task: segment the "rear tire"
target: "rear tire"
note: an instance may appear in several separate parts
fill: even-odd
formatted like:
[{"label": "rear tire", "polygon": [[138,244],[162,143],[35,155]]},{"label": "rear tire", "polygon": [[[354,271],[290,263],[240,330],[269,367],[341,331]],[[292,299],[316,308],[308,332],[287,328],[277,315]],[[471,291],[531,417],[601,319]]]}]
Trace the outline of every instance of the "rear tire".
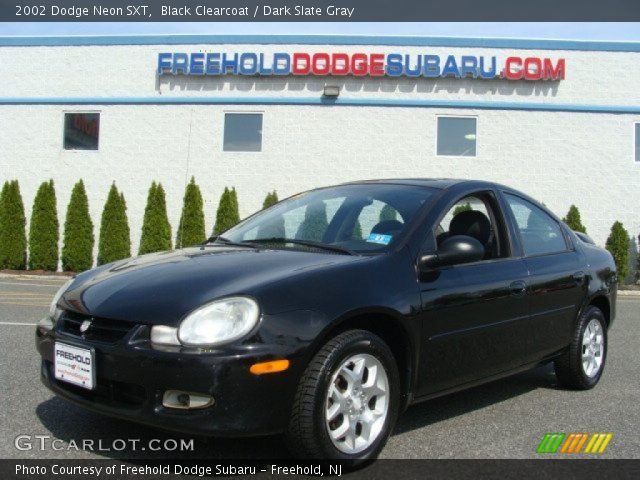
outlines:
[{"label": "rear tire", "polygon": [[307,367],[301,379],[294,401],[292,413],[285,437],[290,450],[298,458],[346,460],[356,464],[376,457],[388,439],[398,415],[399,392],[400,381],[397,366],[391,350],[381,338],[365,330],[350,330],[333,338],[316,354]]},{"label": "rear tire", "polygon": [[607,352],[607,338],[606,321],[604,315],[600,309],[594,306],[589,306],[581,315],[577,323],[570,346],[564,354],[555,361],[555,371],[559,384],[567,388],[585,390],[593,388],[598,382],[604,370]]}]

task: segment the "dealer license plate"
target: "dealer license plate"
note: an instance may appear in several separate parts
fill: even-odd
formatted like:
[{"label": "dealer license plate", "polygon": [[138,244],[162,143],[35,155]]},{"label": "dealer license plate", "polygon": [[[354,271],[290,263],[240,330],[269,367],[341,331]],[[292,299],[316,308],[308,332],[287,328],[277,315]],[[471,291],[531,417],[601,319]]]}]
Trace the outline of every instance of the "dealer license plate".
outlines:
[{"label": "dealer license plate", "polygon": [[94,351],[56,342],[54,352],[54,368],[55,378],[90,390],[95,387]]}]

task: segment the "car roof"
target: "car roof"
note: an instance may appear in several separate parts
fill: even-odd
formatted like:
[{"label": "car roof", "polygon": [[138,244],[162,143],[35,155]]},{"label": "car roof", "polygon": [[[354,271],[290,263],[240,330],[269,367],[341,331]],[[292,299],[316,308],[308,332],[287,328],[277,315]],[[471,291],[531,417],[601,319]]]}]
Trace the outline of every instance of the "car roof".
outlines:
[{"label": "car roof", "polygon": [[481,180],[445,178],[399,178],[395,179],[392,178],[388,179],[376,179],[347,182],[346,185],[353,184],[370,184],[374,183],[379,184],[394,184],[420,186],[442,189],[446,189],[458,184],[467,184],[480,187],[486,186],[488,188],[492,188],[498,186],[502,188],[509,188],[495,183]]}]

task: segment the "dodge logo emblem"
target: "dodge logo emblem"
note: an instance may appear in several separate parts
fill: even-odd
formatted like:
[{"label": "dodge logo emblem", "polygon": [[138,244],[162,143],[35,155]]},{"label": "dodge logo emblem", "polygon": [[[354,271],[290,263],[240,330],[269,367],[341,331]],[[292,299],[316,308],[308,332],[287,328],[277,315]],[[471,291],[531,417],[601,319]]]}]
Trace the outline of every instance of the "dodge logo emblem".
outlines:
[{"label": "dodge logo emblem", "polygon": [[92,322],[91,320],[86,320],[84,321],[83,321],[79,328],[79,329],[81,333],[85,333],[90,327]]}]

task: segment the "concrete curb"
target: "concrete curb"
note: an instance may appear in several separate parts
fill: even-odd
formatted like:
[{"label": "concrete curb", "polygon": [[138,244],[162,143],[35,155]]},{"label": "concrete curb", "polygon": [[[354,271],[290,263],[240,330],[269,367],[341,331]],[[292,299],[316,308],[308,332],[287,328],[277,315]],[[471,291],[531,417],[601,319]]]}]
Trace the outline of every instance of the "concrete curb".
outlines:
[{"label": "concrete curb", "polygon": [[619,296],[630,297],[636,297],[640,298],[640,290],[618,290],[618,294]]}]

